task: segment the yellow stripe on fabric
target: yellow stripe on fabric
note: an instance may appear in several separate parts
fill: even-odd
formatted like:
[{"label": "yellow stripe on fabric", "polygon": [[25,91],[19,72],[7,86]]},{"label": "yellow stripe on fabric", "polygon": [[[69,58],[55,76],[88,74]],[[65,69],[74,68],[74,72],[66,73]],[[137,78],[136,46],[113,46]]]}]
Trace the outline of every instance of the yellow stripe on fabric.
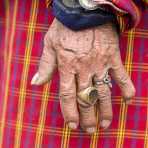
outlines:
[{"label": "yellow stripe on fabric", "polygon": [[[148,100],[146,100],[147,110],[147,115],[146,126],[145,131],[144,144],[144,148],[148,148]],[[148,92],[148,87],[147,89],[147,94]],[[148,97],[148,94],[147,95]]]},{"label": "yellow stripe on fabric", "polygon": [[62,131],[62,135],[61,148],[69,148],[69,144],[70,136],[71,132],[67,124],[65,122],[64,127]]},{"label": "yellow stripe on fabric", "polygon": [[[133,106],[147,106],[147,97],[135,97],[135,98],[132,103]],[[34,98],[34,100],[39,100],[39,102],[42,98],[41,99],[42,95],[41,96],[40,92],[36,92],[36,91],[29,92],[28,90],[26,91],[28,99],[33,96]],[[111,96],[114,98],[113,103],[117,105],[117,104],[121,104],[121,96]],[[53,102],[59,102],[59,101],[58,97],[53,94],[50,94],[49,97],[50,97],[50,101]],[[11,93],[12,95],[12,92],[15,97],[17,97],[19,95],[18,90],[19,89],[15,89],[11,91],[10,91],[9,95]],[[46,97],[45,99],[47,100]]]},{"label": "yellow stripe on fabric", "polygon": [[51,4],[53,0],[46,0],[46,7],[50,7]]},{"label": "yellow stripe on fabric", "polygon": [[[119,116],[119,123],[118,128],[117,139],[116,148],[122,148],[123,146],[125,134],[125,128],[127,113],[127,106],[121,99],[121,104]],[[133,57],[133,52],[134,36],[134,30],[132,30],[128,32],[128,38],[127,47],[126,56],[125,63],[127,63],[126,70],[128,72],[129,76],[131,76],[132,64],[131,65]]]},{"label": "yellow stripe on fabric", "polygon": [[[11,69],[11,65],[12,55],[14,39],[15,32],[16,18],[18,2],[19,1],[15,0],[14,7],[14,12],[12,18],[11,30],[10,39],[8,50],[7,51],[7,46],[5,50],[4,48],[5,52],[5,57],[4,57],[6,61],[5,62],[6,65],[4,66],[7,66],[6,75],[5,89],[4,98],[0,98],[4,101],[3,103],[1,123],[0,130],[0,147],[1,147],[3,142],[4,136],[4,130],[6,114],[7,106],[8,97],[9,85]],[[10,10],[9,2],[10,1],[6,0],[5,3],[7,9],[6,14],[7,19],[6,20],[6,30],[8,34],[8,30],[7,30],[10,26],[9,21],[10,17],[9,16],[9,8]],[[8,41],[6,38],[5,46],[8,43]]]},{"label": "yellow stripe on fabric", "polygon": [[90,148],[98,148],[97,144],[98,144],[99,133],[99,131],[100,133],[98,124],[99,122],[99,114],[98,107],[95,108],[96,112],[97,124],[97,130],[91,137]]},{"label": "yellow stripe on fabric", "polygon": [[7,66],[7,61],[9,57],[8,55],[9,51],[8,49],[9,43],[8,41],[9,35],[10,19],[9,13],[11,13],[9,11],[10,7],[9,9],[9,4],[8,0],[6,0],[5,3],[5,8],[6,12],[5,10],[6,14],[6,19],[3,21],[7,22],[5,24],[6,29],[5,30],[5,36],[4,51],[4,66],[5,70],[7,67],[6,64]]},{"label": "yellow stripe on fabric", "polygon": [[122,17],[119,15],[117,15],[117,20],[119,24],[119,28],[120,32],[123,32],[125,29],[124,21],[123,17]]},{"label": "yellow stripe on fabric", "polygon": [[[125,133],[125,137],[131,139],[135,139],[139,140],[139,139],[143,141],[143,140],[145,136],[145,131],[143,130],[129,130],[127,129]],[[62,133],[62,132],[61,128],[52,128],[54,127],[49,128],[45,127],[43,130],[43,131],[46,135],[55,136],[56,136],[60,137]],[[115,129],[111,129],[110,131],[105,133],[102,131],[100,131],[100,137],[103,138],[116,138],[117,136],[117,130]],[[32,133],[32,134],[36,133],[36,124],[23,124],[23,129],[24,131]],[[84,133],[80,135],[80,133],[78,132],[73,132],[72,138],[90,138],[90,134],[89,136],[88,134]],[[11,129],[15,129],[20,127],[16,127],[16,125],[14,121],[7,121],[5,124],[7,128]],[[1,126],[1,121],[0,124]]]},{"label": "yellow stripe on fabric", "polygon": [[35,148],[40,148],[42,147],[42,143],[44,131],[46,116],[47,107],[48,103],[49,93],[49,86],[47,83],[43,90],[42,100],[41,102],[41,106],[39,120],[36,133],[35,146]]},{"label": "yellow stripe on fabric", "polygon": [[[23,69],[20,85],[20,89],[19,94],[20,92],[18,103],[18,111],[16,123],[16,127],[20,127],[18,128],[16,128],[15,134],[15,138],[14,147],[16,148],[20,148],[21,139],[22,131],[23,118],[25,102],[26,92],[25,94],[27,84],[27,80],[29,68],[31,54],[33,43],[34,33],[34,29],[30,27],[29,29],[28,27],[27,38],[25,52],[25,56],[23,57],[27,60],[25,60],[23,65]],[[37,16],[38,4],[38,0],[34,0],[33,2],[32,0],[31,11],[30,19],[29,21],[30,25],[35,22],[36,22]],[[25,93],[20,93],[23,92]]]}]

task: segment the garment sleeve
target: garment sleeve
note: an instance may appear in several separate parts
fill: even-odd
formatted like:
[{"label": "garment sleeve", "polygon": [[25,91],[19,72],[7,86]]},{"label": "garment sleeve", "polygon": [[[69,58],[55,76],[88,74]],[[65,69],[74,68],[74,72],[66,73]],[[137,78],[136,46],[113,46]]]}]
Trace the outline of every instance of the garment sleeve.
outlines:
[{"label": "garment sleeve", "polygon": [[[103,7],[107,7],[108,8],[115,13],[117,17],[117,21],[121,32],[123,32],[127,30],[131,29],[137,26],[139,23],[141,19],[142,10],[143,12],[144,10],[144,9],[148,8],[148,0],[92,0],[95,1],[99,5]],[[46,0],[46,6],[49,8],[53,0]]]},{"label": "garment sleeve", "polygon": [[[95,1],[99,4],[103,3],[104,1],[104,4],[108,2],[112,3],[112,7],[110,4],[110,6],[115,13],[116,13],[117,17],[118,23],[120,27],[121,32],[123,32],[123,31],[131,29],[137,26],[139,23],[141,19],[142,10],[143,12],[144,10],[144,9],[148,8],[148,0],[92,0]],[[119,10],[123,10],[122,11],[118,11],[119,8]],[[116,7],[118,8],[117,10]]]}]

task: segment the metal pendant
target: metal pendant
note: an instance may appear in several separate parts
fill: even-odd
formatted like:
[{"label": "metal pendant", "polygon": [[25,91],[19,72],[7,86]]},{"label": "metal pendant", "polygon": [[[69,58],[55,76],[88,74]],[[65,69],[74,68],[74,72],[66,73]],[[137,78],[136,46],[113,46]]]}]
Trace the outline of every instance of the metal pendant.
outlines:
[{"label": "metal pendant", "polygon": [[95,2],[91,0],[79,0],[80,5],[84,8],[88,10],[95,10],[95,9],[99,8],[98,4]]},{"label": "metal pendant", "polygon": [[82,101],[87,103],[91,105],[94,105],[98,99],[98,92],[97,88],[92,86],[93,87],[89,87],[83,90],[78,93],[78,96]]},{"label": "metal pendant", "polygon": [[80,7],[80,5],[78,1],[79,0],[62,0],[63,4],[67,7],[74,8]]}]

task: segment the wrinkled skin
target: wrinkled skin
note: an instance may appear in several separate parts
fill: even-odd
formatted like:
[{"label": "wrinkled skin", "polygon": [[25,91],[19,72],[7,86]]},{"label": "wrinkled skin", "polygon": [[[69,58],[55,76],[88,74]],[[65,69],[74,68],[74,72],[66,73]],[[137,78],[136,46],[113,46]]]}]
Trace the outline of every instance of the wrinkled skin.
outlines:
[{"label": "wrinkled skin", "polygon": [[[77,94],[82,90],[88,87],[93,85],[92,80],[101,80],[109,69],[109,71],[113,78],[119,86],[122,92],[125,102],[129,102],[135,93],[135,89],[130,79],[125,70],[121,60],[119,48],[118,35],[115,28],[111,23],[85,30],[76,32],[69,29],[64,26],[59,22],[55,19],[49,29],[45,36],[43,53],[41,58],[39,67],[38,71],[34,76],[32,80],[32,84],[36,85],[40,85],[45,83],[49,81],[55,68],[57,67],[59,71],[60,77],[60,100],[61,108],[65,121],[71,129],[76,129],[79,123],[84,130],[89,133],[92,133],[96,131],[96,117],[94,109],[94,105],[88,106],[84,102],[78,101],[82,99],[79,99]],[[110,89],[107,84],[97,86],[98,94],[97,109],[99,109],[99,114],[100,126],[105,129],[109,126],[112,120],[113,112],[112,114],[111,95]]]}]

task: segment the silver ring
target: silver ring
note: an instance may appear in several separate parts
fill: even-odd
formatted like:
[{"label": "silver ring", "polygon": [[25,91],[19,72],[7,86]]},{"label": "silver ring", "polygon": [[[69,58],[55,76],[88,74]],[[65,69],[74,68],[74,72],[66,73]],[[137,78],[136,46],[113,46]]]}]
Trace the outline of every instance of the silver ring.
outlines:
[{"label": "silver ring", "polygon": [[111,82],[111,78],[109,74],[108,73],[107,71],[103,79],[99,80],[95,80],[94,84],[95,82],[95,87],[96,85],[100,85],[107,84],[111,89],[112,85]]}]

